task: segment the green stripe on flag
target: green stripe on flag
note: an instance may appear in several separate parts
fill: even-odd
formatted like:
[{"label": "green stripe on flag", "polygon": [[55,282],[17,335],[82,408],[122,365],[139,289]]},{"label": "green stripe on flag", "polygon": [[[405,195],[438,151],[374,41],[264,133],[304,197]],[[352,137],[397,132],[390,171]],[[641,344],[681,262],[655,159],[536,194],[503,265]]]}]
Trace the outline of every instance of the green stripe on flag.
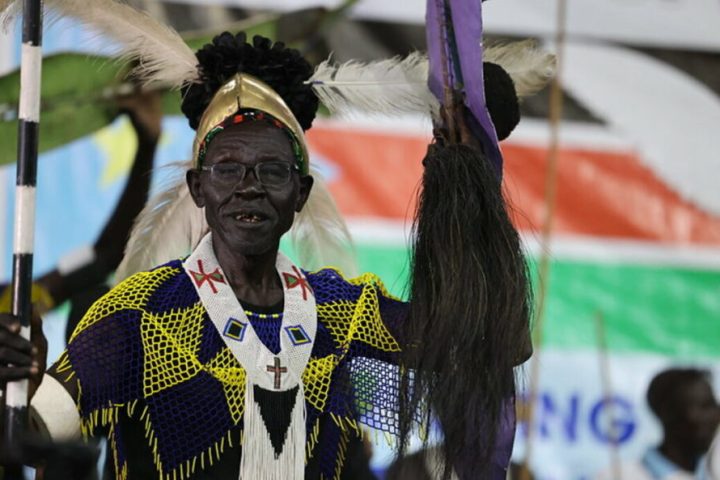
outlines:
[{"label": "green stripe on flag", "polygon": [[594,347],[597,343],[593,316],[599,311],[604,316],[609,349],[616,352],[645,351],[683,357],[720,356],[720,272],[672,267],[561,261],[554,261],[551,268],[550,291],[547,305],[545,338],[548,346],[567,348],[574,347]]}]

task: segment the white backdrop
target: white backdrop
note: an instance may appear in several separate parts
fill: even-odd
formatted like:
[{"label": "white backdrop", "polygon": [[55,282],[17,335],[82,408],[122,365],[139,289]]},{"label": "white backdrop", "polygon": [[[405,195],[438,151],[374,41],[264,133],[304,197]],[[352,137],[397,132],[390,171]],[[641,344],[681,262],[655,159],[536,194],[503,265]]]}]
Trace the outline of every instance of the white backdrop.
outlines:
[{"label": "white backdrop", "polygon": [[[695,50],[720,51],[720,3],[716,0],[568,0],[568,32],[571,37],[584,37],[644,46],[662,46]],[[556,28],[556,10],[557,0],[489,0],[484,6],[484,21],[487,33],[545,37],[553,36]],[[424,23],[426,0],[361,0],[352,8],[352,15],[361,18],[411,23]],[[341,4],[343,0],[180,0],[189,3],[205,5],[212,3],[259,9],[273,9],[285,11],[316,6],[334,7]]]}]

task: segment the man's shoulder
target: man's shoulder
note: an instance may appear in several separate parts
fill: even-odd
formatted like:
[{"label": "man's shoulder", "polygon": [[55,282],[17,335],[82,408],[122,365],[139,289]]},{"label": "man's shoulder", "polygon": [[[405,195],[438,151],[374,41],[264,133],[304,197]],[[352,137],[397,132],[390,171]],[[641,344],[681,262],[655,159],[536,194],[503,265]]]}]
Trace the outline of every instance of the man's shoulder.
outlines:
[{"label": "man's shoulder", "polygon": [[380,295],[384,297],[395,299],[386,289],[382,281],[377,275],[368,272],[357,276],[347,276],[337,268],[327,267],[316,271],[310,272],[304,272],[308,282],[315,292],[323,296],[336,294],[344,297],[345,296],[355,294],[359,295],[364,289],[370,288],[376,291]]},{"label": "man's shoulder", "polygon": [[128,308],[142,309],[152,297],[156,296],[164,291],[175,291],[192,285],[184,271],[181,260],[174,260],[149,270],[135,273],[118,284],[98,301],[107,304],[114,304]]},{"label": "man's shoulder", "polygon": [[149,270],[138,272],[130,276],[118,284],[113,290],[128,285],[136,286],[144,283],[156,281],[178,276],[184,272],[182,261],[180,258],[155,267]]}]

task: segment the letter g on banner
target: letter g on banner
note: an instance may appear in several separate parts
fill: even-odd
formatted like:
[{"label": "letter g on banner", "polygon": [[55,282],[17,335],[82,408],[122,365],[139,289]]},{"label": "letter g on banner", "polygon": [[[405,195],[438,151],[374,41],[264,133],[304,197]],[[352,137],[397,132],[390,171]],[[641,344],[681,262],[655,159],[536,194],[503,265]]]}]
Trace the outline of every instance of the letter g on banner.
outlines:
[{"label": "letter g on banner", "polygon": [[613,443],[622,444],[630,440],[636,429],[636,424],[632,405],[626,400],[617,396],[602,399],[593,406],[590,415],[590,428],[594,436],[601,442],[610,444]]}]

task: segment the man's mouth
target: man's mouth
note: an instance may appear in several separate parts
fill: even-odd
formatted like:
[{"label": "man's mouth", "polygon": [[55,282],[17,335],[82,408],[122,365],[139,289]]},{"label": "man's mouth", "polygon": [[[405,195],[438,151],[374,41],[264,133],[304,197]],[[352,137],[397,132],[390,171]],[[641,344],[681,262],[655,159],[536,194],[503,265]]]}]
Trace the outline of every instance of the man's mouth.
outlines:
[{"label": "man's mouth", "polygon": [[259,223],[267,219],[266,216],[258,212],[239,212],[232,215],[232,216],[236,221],[249,224],[254,224]]}]

